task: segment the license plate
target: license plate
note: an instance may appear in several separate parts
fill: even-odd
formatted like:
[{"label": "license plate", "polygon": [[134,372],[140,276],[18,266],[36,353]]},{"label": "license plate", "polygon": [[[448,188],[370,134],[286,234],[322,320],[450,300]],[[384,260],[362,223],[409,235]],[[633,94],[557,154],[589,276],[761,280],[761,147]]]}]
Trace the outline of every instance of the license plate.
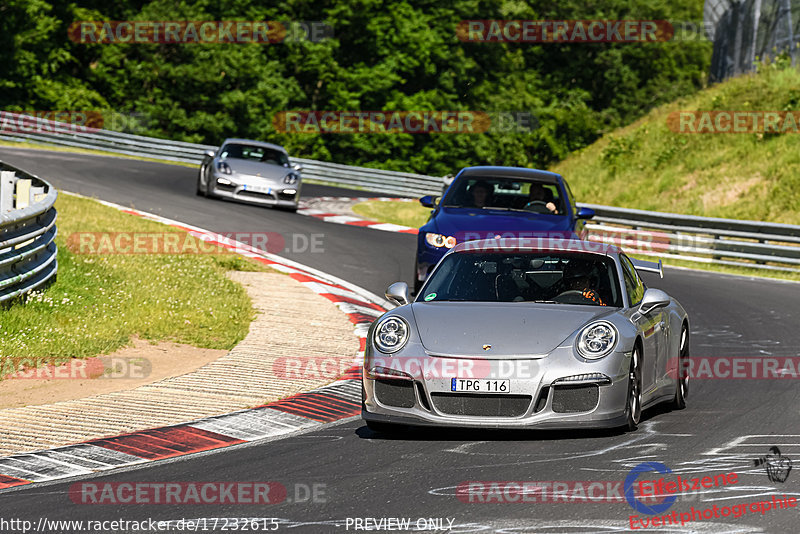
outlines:
[{"label": "license plate", "polygon": [[451,391],[456,392],[489,393],[510,393],[510,380],[475,379],[469,379],[451,378]]},{"label": "license plate", "polygon": [[271,188],[266,186],[251,185],[245,184],[243,186],[243,190],[254,192],[256,193],[269,194],[271,193]]}]

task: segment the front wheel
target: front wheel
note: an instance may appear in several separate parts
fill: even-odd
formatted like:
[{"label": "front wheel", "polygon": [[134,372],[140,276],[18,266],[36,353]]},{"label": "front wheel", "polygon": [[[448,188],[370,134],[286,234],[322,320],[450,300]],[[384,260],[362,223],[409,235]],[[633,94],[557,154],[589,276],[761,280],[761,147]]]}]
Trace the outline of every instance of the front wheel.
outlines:
[{"label": "front wheel", "polygon": [[201,177],[202,176],[198,175],[196,186],[196,195],[199,196],[205,196],[205,195],[202,190],[201,185]]},{"label": "front wheel", "polygon": [[672,406],[673,410],[683,410],[686,406],[686,399],[688,395],[689,367],[689,335],[688,328],[684,325],[681,331],[679,357],[677,375],[676,391]]},{"label": "front wheel", "polygon": [[641,385],[641,360],[640,351],[637,346],[633,352],[630,365],[628,391],[626,403],[627,430],[631,431],[635,431],[638,427],[641,417],[642,396]]}]

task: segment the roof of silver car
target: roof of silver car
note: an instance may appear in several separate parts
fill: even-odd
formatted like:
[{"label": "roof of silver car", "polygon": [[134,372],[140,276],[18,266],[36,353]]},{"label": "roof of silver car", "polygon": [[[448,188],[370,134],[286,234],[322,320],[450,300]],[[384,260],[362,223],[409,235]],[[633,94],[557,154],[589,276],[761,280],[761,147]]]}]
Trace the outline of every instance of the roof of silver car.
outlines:
[{"label": "roof of silver car", "polygon": [[247,139],[239,138],[229,138],[224,141],[222,146],[229,143],[246,144],[281,151],[288,154],[288,152],[282,146],[271,143]]}]

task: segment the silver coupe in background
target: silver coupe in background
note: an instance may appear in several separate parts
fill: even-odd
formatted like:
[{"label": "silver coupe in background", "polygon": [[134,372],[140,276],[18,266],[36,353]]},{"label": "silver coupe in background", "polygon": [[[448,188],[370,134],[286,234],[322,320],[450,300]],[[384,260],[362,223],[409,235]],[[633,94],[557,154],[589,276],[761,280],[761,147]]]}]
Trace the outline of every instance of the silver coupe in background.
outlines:
[{"label": "silver coupe in background", "polygon": [[678,302],[661,290],[646,287],[637,271],[662,272],[660,263],[632,260],[612,245],[576,240],[494,239],[461,243],[444,256],[412,303],[405,282],[392,284],[385,297],[399,305],[376,320],[369,331],[364,363],[362,416],[371,430],[392,431],[396,424],[504,428],[527,427],[538,428],[619,427],[636,430],[643,409],[665,401],[677,409],[685,408],[688,384],[689,326],[687,314]]},{"label": "silver coupe in background", "polygon": [[251,140],[230,138],[226,140],[216,152],[210,151],[206,152],[197,178],[197,195],[219,197],[278,207],[292,211],[298,208],[301,186],[301,166],[291,164],[286,150],[282,147],[274,144]]}]

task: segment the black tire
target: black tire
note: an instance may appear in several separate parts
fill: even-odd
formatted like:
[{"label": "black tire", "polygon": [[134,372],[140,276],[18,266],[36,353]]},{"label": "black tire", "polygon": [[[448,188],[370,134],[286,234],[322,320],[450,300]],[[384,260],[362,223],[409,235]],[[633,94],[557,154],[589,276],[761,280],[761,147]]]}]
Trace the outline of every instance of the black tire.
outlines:
[{"label": "black tire", "polygon": [[629,374],[628,393],[627,394],[625,411],[626,417],[626,424],[628,431],[635,431],[641,419],[642,392],[641,377],[641,352],[637,345],[634,349],[631,360],[631,364]]},{"label": "black tire", "polygon": [[371,421],[366,421],[367,427],[372,431],[378,433],[391,434],[397,432],[399,426],[391,423]]},{"label": "black tire", "polygon": [[201,188],[201,178],[199,174],[198,177],[196,185],[196,195],[199,196],[206,196],[203,192]]},{"label": "black tire", "polygon": [[677,374],[676,393],[671,406],[673,410],[681,410],[686,408],[686,399],[688,395],[688,383],[689,379],[688,370],[688,364],[690,355],[689,348],[689,334],[687,326],[684,324],[681,329],[681,333]]}]

